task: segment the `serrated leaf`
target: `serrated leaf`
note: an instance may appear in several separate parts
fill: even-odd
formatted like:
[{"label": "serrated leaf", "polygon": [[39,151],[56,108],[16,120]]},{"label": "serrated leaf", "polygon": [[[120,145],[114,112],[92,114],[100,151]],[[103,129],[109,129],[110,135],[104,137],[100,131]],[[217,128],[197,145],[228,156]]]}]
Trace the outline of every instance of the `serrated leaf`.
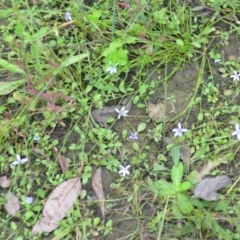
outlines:
[{"label": "serrated leaf", "polygon": [[191,213],[192,209],[193,211],[193,206],[186,195],[181,193],[178,193],[177,196],[177,203],[181,212],[185,214],[187,214]]},{"label": "serrated leaf", "polygon": [[179,187],[180,183],[181,183],[184,169],[183,163],[181,162],[179,162],[178,165],[174,165],[172,168],[171,173],[171,177],[173,184],[177,187]]},{"label": "serrated leaf", "polygon": [[20,86],[25,83],[25,80],[21,79],[23,80],[19,80],[10,82],[0,82],[0,95],[6,95],[10,93],[16,89]]},{"label": "serrated leaf", "polygon": [[191,160],[195,160],[201,158],[206,152],[207,151],[205,146],[200,148],[199,148],[194,154],[191,158]]},{"label": "serrated leaf", "polygon": [[215,27],[209,27],[207,26],[202,32],[201,34],[203,35],[207,35],[214,31],[215,31]]},{"label": "serrated leaf", "polygon": [[141,123],[138,125],[138,129],[137,132],[140,132],[145,130],[146,128],[146,123]]},{"label": "serrated leaf", "polygon": [[179,163],[180,157],[180,151],[179,147],[175,147],[171,149],[170,154],[172,159],[174,163],[174,165],[177,165]]},{"label": "serrated leaf", "polygon": [[177,203],[175,201],[172,205],[172,212],[174,217],[180,219],[183,217],[183,216]]},{"label": "serrated leaf", "polygon": [[160,187],[159,192],[160,196],[171,196],[176,194],[177,192],[176,188],[175,187],[172,183],[168,183],[168,182],[163,180],[159,186]]},{"label": "serrated leaf", "polygon": [[88,54],[78,54],[80,55],[72,56],[71,56],[61,63],[60,67],[67,67],[78,62],[80,62],[80,61],[88,56]]},{"label": "serrated leaf", "polygon": [[14,12],[14,9],[3,9],[5,10],[0,10],[0,19],[3,18],[5,18],[10,14]]},{"label": "serrated leaf", "polygon": [[7,61],[3,59],[0,59],[0,66],[2,66],[4,70],[7,70],[14,73],[25,74],[25,72],[18,66]]}]

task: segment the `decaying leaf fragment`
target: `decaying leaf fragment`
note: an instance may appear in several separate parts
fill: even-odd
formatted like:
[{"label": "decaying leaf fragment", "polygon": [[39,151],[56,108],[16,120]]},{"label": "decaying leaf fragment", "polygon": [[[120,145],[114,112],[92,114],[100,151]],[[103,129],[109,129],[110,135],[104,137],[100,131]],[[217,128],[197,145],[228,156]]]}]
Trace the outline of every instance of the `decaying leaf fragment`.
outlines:
[{"label": "decaying leaf fragment", "polygon": [[0,177],[0,186],[3,188],[8,188],[10,186],[11,182],[11,180],[6,177],[8,176],[4,176]]},{"label": "decaying leaf fragment", "polygon": [[231,181],[227,175],[222,175],[224,176],[218,176],[214,178],[207,178],[203,179],[200,183],[198,183],[194,190],[194,197],[201,198],[208,201],[213,201],[217,199],[218,195],[217,191],[222,188],[226,187],[227,185],[231,183]]},{"label": "decaying leaf fragment", "polygon": [[105,200],[102,184],[101,171],[101,167],[99,167],[96,171],[92,180],[92,186],[97,196],[99,201],[100,201],[100,208],[102,213],[103,219],[105,216],[105,211],[104,200]]},{"label": "decaying leaf fragment", "polygon": [[183,161],[185,164],[189,163],[192,153],[191,152],[191,148],[185,144],[184,140],[181,144],[180,142],[180,157]]},{"label": "decaying leaf fragment", "polygon": [[20,206],[18,197],[13,194],[14,193],[8,192],[6,195],[7,202],[4,206],[5,209],[10,215],[15,216],[18,211],[20,210]]},{"label": "decaying leaf fragment", "polygon": [[101,109],[96,109],[91,112],[92,118],[98,123],[102,126],[104,125],[104,124],[107,120],[107,119],[111,117],[111,116],[115,118],[117,115],[116,111],[115,110],[116,106],[115,105],[113,106],[106,106]]},{"label": "decaying leaf fragment", "polygon": [[64,173],[68,170],[69,166],[69,163],[65,157],[64,157],[59,153],[57,148],[55,147],[53,147],[53,151],[60,165],[62,172]]},{"label": "decaying leaf fragment", "polygon": [[125,98],[124,98],[122,102],[118,106],[114,105],[110,106],[105,106],[101,109],[96,109],[91,112],[92,117],[94,121],[100,124],[100,126],[104,126],[104,125],[109,118],[111,117],[116,118],[118,114],[117,113],[115,109],[117,108],[120,109],[124,106],[126,111],[127,110],[130,111],[132,106],[131,98],[133,97],[129,96]]},{"label": "decaying leaf fragment", "polygon": [[165,117],[165,112],[164,114],[165,110],[164,105],[162,103],[156,104],[152,104],[154,103],[149,102],[148,106],[149,116],[152,120],[156,121],[159,120],[163,120]]},{"label": "decaying leaf fragment", "polygon": [[41,231],[46,232],[50,232],[54,230],[58,227],[58,222],[62,220],[66,215],[68,211],[74,204],[81,190],[81,184],[80,179],[81,178],[77,177],[68,180],[62,183],[53,190],[53,191],[48,198],[45,204],[43,211],[42,218],[33,226],[32,231],[34,235]]}]

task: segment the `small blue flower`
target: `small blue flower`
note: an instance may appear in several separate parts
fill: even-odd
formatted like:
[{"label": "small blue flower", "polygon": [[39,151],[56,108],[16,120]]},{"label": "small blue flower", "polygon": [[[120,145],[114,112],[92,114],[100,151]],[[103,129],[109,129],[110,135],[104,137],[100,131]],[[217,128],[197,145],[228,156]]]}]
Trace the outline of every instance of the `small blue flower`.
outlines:
[{"label": "small blue flower", "polygon": [[135,140],[138,139],[138,132],[134,132],[130,133],[129,139]]}]

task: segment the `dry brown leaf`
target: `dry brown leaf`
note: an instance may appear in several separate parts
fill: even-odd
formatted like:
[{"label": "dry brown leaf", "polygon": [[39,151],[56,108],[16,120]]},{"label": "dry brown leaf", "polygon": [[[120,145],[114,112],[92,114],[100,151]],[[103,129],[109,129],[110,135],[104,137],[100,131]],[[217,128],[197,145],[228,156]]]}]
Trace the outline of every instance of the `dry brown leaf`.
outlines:
[{"label": "dry brown leaf", "polygon": [[45,204],[43,211],[43,215],[41,219],[33,226],[32,231],[34,235],[40,232],[41,231],[46,232],[50,232],[54,230],[58,227],[58,222],[62,220],[66,215],[68,211],[74,204],[81,190],[81,184],[80,179],[81,178],[77,177],[68,180],[62,183],[53,190],[53,191],[48,198]]},{"label": "dry brown leaf", "polygon": [[15,216],[18,211],[20,210],[20,206],[18,197],[16,197],[13,193],[9,192],[6,195],[7,202],[4,206],[5,209],[10,215]]},{"label": "dry brown leaf", "polygon": [[203,179],[200,183],[197,184],[194,190],[194,197],[201,198],[207,201],[213,201],[217,199],[218,197],[218,195],[217,191],[225,187],[231,183],[231,181],[227,175],[222,175],[224,176],[219,176],[212,178],[207,178]]},{"label": "dry brown leaf", "polygon": [[92,180],[92,186],[97,196],[100,203],[100,208],[102,213],[103,219],[105,216],[105,211],[104,200],[105,200],[102,184],[101,171],[101,167],[99,167],[96,171]]},{"label": "dry brown leaf", "polygon": [[201,171],[199,172],[199,176],[202,178],[207,175],[210,174],[211,171],[222,163],[224,163],[224,159],[220,157],[221,158],[217,158],[212,161],[210,161],[202,167]]},{"label": "dry brown leaf", "polygon": [[163,104],[162,103],[156,104],[152,104],[150,101],[148,105],[149,116],[152,120],[156,121],[161,120],[159,121],[164,121],[165,117],[165,108]]},{"label": "dry brown leaf", "polygon": [[119,106],[114,105],[110,106],[105,106],[101,109],[96,109],[92,111],[91,112],[92,117],[95,122],[99,123],[100,126],[104,126],[104,125],[109,118],[112,117],[116,118],[117,116],[116,108],[120,109],[124,106],[125,106],[125,110],[130,111],[132,106],[132,102],[131,100],[132,96],[127,96],[129,97],[124,98],[121,104],[117,105]]},{"label": "dry brown leaf", "polygon": [[11,180],[6,177],[8,176],[4,176],[0,177],[0,186],[3,188],[8,188],[10,186],[11,182]]},{"label": "dry brown leaf", "polygon": [[62,172],[64,173],[68,170],[69,166],[69,163],[66,158],[61,155],[58,151],[56,147],[53,147],[53,152],[54,152],[57,159],[60,165]]},{"label": "dry brown leaf", "polygon": [[185,144],[185,141],[184,141],[180,143],[180,155],[181,161],[182,159],[184,163],[187,164],[189,163],[192,153],[191,152],[191,148]]},{"label": "dry brown leaf", "polygon": [[117,114],[115,110],[116,106],[115,105],[113,106],[106,106],[101,109],[96,109],[91,112],[91,113],[93,120],[100,124],[102,126],[106,123],[107,119],[111,117],[111,116],[116,118]]}]

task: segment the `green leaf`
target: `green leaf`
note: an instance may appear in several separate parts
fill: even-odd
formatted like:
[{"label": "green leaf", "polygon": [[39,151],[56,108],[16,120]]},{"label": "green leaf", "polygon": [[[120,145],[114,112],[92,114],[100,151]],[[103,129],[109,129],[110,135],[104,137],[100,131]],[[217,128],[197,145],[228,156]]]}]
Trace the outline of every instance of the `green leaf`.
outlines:
[{"label": "green leaf", "polygon": [[201,48],[201,44],[197,42],[192,42],[191,44],[197,48]]},{"label": "green leaf", "polygon": [[72,56],[68,58],[64,61],[61,63],[60,67],[65,68],[63,67],[67,67],[78,62],[80,62],[80,61],[88,56],[88,54],[78,54],[80,55]]},{"label": "green leaf", "polygon": [[146,123],[141,123],[138,125],[138,129],[137,132],[140,132],[146,129]]},{"label": "green leaf", "polygon": [[48,29],[47,27],[43,27],[41,28],[40,29],[40,30],[33,34],[32,37],[33,39],[37,39],[41,38],[47,33]]},{"label": "green leaf", "polygon": [[121,81],[119,85],[119,89],[122,93],[126,93],[125,85],[125,81],[123,81],[125,80]]},{"label": "green leaf", "polygon": [[9,61],[3,60],[5,59],[0,59],[0,66],[2,66],[4,70],[7,70],[14,73],[25,74],[25,72],[18,66],[8,62]]},{"label": "green leaf", "polygon": [[203,35],[208,35],[212,32],[215,31],[215,27],[211,27],[207,26],[201,33]]},{"label": "green leaf", "polygon": [[180,151],[178,146],[173,148],[172,147],[170,154],[174,163],[174,165],[177,165],[179,163],[180,157]]},{"label": "green leaf", "polygon": [[201,112],[199,113],[197,119],[198,117],[198,121],[203,121],[204,116],[203,112]]},{"label": "green leaf", "polygon": [[206,146],[202,146],[204,147],[199,148],[191,158],[191,162],[193,160],[199,159],[205,154],[207,150]]},{"label": "green leaf", "polygon": [[37,192],[37,196],[41,198],[45,198],[45,191],[41,190],[43,189],[38,189]]},{"label": "green leaf", "polygon": [[195,185],[196,184],[202,180],[202,178],[198,171],[194,170],[188,175],[188,177],[187,178],[190,183]]},{"label": "green leaf", "polygon": [[184,46],[184,42],[180,39],[177,39],[176,42],[178,45],[183,46]]},{"label": "green leaf", "polygon": [[171,196],[176,194],[177,192],[175,186],[171,183],[167,182],[167,181],[162,179],[157,181],[158,182],[153,182],[149,177],[147,180],[149,186],[152,191],[161,196]]},{"label": "green leaf", "polygon": [[136,105],[138,106],[136,107],[141,108],[145,108],[147,106],[144,104],[140,103]]},{"label": "green leaf", "polygon": [[137,104],[140,98],[138,95],[134,97],[132,102],[134,103],[132,104]]},{"label": "green leaf", "polygon": [[191,188],[191,186],[192,186],[190,182],[184,182],[180,184],[180,191],[185,191]]},{"label": "green leaf", "polygon": [[137,39],[137,38],[132,36],[128,36],[126,39],[125,35],[123,41],[124,39],[125,43],[129,44],[134,43],[136,43]]},{"label": "green leaf", "polygon": [[199,11],[204,9],[204,6],[198,6],[191,9],[193,11]]},{"label": "green leaf", "polygon": [[171,170],[171,177],[173,184],[177,187],[179,187],[180,184],[182,179],[184,168],[183,163],[181,162],[179,162],[178,165],[174,165]]},{"label": "green leaf", "polygon": [[102,220],[98,217],[96,217],[95,219],[94,217],[93,224],[95,226],[97,226],[101,221]]},{"label": "green leaf", "polygon": [[80,161],[84,161],[86,164],[88,161],[88,156],[85,152],[81,152],[80,151],[79,156]]},{"label": "green leaf", "polygon": [[135,142],[134,142],[132,146],[134,150],[136,150],[138,153],[140,150],[139,145]]},{"label": "green leaf", "polygon": [[0,19],[3,18],[5,18],[10,14],[14,12],[14,9],[3,9],[5,10],[0,10]]},{"label": "green leaf", "polygon": [[163,181],[160,186],[159,192],[160,196],[171,196],[176,194],[177,192],[176,188],[175,187],[172,183],[169,183],[165,181]]},{"label": "green leaf", "polygon": [[183,216],[177,203],[175,201],[172,205],[172,212],[174,217],[178,219],[181,219]]},{"label": "green leaf", "polygon": [[84,189],[82,189],[80,193],[80,198],[81,200],[85,198],[87,195],[87,191]]},{"label": "green leaf", "polygon": [[11,229],[16,230],[17,228],[17,226],[15,222],[12,222],[10,223]]},{"label": "green leaf", "polygon": [[163,164],[155,163],[153,165],[153,171],[166,171],[167,169]]},{"label": "green leaf", "polygon": [[191,213],[192,209],[193,211],[193,206],[186,195],[181,193],[178,193],[177,196],[177,203],[181,212],[185,214],[187,214]]},{"label": "green leaf", "polygon": [[16,89],[21,85],[25,83],[26,81],[23,79],[19,80],[10,82],[0,82],[0,95],[6,95],[10,93]]}]

